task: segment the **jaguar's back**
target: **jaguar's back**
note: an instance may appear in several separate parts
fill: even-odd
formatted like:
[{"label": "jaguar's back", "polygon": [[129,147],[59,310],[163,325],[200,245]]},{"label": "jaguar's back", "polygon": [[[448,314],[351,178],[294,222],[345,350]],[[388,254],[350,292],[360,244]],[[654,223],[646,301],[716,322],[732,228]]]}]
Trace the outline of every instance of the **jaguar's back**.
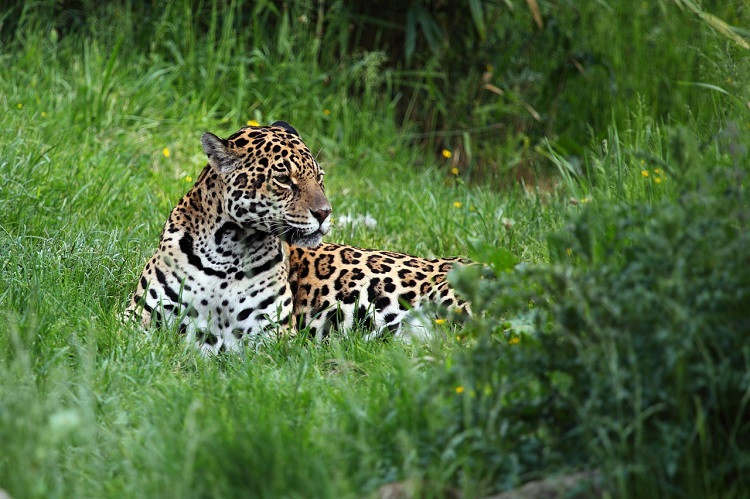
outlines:
[{"label": "jaguar's back", "polygon": [[326,336],[333,331],[348,331],[355,327],[369,331],[375,336],[387,331],[397,335],[415,333],[404,329],[404,320],[412,310],[421,309],[428,305],[443,314],[469,313],[468,305],[458,298],[446,279],[448,273],[456,263],[472,263],[467,260],[453,258],[428,260],[397,252],[370,250],[330,243],[324,243],[314,248],[293,247],[291,253],[290,281],[294,298],[293,311],[298,324],[315,336]]}]

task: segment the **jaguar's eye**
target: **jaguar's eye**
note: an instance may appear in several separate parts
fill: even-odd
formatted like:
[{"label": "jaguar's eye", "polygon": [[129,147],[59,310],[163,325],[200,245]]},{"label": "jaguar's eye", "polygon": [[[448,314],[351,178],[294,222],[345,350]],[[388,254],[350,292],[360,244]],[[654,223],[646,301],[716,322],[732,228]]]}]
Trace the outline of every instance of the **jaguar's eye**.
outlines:
[{"label": "jaguar's eye", "polygon": [[292,182],[290,176],[286,175],[280,175],[275,178],[277,182],[278,182],[285,185],[292,185]]}]

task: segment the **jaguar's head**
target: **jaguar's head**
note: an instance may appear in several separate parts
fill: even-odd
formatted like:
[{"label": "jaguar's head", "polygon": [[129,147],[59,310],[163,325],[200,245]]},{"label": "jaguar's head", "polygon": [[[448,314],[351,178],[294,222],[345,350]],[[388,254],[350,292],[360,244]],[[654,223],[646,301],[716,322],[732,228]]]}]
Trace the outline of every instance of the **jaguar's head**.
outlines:
[{"label": "jaguar's head", "polygon": [[225,186],[223,204],[226,215],[236,223],[246,228],[274,234],[288,242],[300,246],[317,246],[330,228],[332,207],[324,193],[323,171],[294,128],[284,122],[276,122],[268,127],[244,127],[227,139],[222,139],[208,132],[203,134],[201,141],[210,164],[220,175]]}]

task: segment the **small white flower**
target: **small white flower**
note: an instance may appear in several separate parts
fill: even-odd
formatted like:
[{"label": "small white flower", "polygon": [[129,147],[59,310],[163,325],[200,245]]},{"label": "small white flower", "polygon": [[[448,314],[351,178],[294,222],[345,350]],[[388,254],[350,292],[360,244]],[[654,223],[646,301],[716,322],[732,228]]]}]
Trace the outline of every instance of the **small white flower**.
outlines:
[{"label": "small white flower", "polygon": [[368,212],[364,215],[351,215],[351,213],[348,213],[337,218],[336,223],[340,226],[349,226],[354,227],[364,225],[365,228],[370,229],[374,228],[378,223],[376,219]]},{"label": "small white flower", "polygon": [[365,227],[370,228],[374,228],[377,224],[377,220],[368,213],[367,212],[364,218],[364,223]]}]

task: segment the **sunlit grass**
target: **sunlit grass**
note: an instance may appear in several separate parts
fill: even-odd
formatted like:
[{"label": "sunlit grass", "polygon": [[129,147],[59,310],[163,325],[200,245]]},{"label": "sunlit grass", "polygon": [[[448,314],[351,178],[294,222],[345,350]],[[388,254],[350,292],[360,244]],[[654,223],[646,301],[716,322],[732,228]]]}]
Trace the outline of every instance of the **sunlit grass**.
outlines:
[{"label": "sunlit grass", "polygon": [[[466,236],[502,245],[510,236],[495,218],[498,212],[514,217],[521,228],[541,215],[519,189],[498,197],[491,189],[451,182],[444,172],[425,166],[420,153],[398,144],[397,131],[377,104],[349,101],[344,88],[334,89],[334,97],[309,89],[309,78],[297,69],[268,61],[269,70],[290,75],[307,88],[286,100],[271,97],[287,90],[269,75],[246,86],[254,96],[242,101],[210,101],[212,94],[184,96],[180,81],[186,69],[159,59],[148,65],[143,55],[121,51],[114,60],[102,39],[68,37],[51,43],[48,33],[28,31],[15,57],[13,80],[3,78],[2,140],[0,260],[3,266],[0,321],[1,377],[5,389],[0,396],[0,485],[16,497],[85,496],[181,496],[230,495],[321,497],[358,496],[403,476],[426,476],[447,484],[449,463],[423,468],[412,456],[421,452],[418,422],[440,425],[428,412],[451,394],[437,394],[430,406],[417,407],[413,398],[453,349],[452,342],[430,346],[371,343],[350,339],[319,346],[302,341],[273,345],[242,356],[203,360],[171,330],[147,335],[117,320],[146,257],[153,251],[168,212],[206,164],[198,139],[205,129],[226,137],[241,126],[284,118],[294,124],[328,171],[327,186],[336,214],[371,215],[378,225],[337,227],[329,239],[350,244],[430,255],[467,255]],[[205,64],[207,55],[195,47],[191,57],[196,65]],[[537,245],[529,259],[543,260],[544,248]],[[521,248],[528,236],[516,236],[514,248]],[[556,226],[562,221],[553,215],[543,224]]]}]

